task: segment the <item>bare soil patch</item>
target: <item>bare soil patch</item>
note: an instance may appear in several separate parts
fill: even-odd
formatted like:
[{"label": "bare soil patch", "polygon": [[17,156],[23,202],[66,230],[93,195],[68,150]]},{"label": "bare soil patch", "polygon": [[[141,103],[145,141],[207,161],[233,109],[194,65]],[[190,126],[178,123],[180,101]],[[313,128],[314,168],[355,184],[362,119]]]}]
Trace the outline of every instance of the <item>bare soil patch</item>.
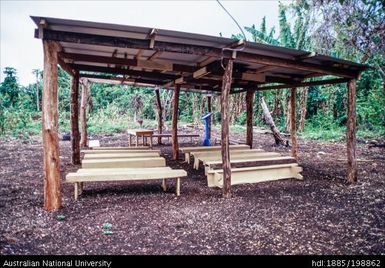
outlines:
[{"label": "bare soil patch", "polygon": [[[228,200],[222,199],[220,189],[208,189],[203,170],[196,171],[182,160],[171,161],[171,145],[161,146],[162,154],[171,168],[182,168],[188,171],[188,177],[182,180],[181,197],[174,196],[175,185],[170,182],[168,192],[164,193],[157,181],[121,183],[94,183],[86,184],[84,193],[76,203],[73,198],[73,185],[63,184],[63,207],[59,212],[51,213],[43,211],[43,178],[41,141],[37,138],[29,142],[15,141],[5,142],[0,140],[0,254],[7,254],[385,254],[385,159],[384,148],[368,148],[367,144],[358,144],[359,183],[350,186],[345,183],[346,165],[346,146],[342,143],[318,142],[299,140],[299,163],[304,169],[304,181],[286,180],[249,185],[233,186],[233,198]],[[60,141],[62,180],[66,174],[79,168],[70,164],[70,141]],[[255,137],[255,147],[289,154],[289,148],[279,148],[272,146],[272,137],[258,133]],[[117,134],[110,136],[97,136],[103,145],[127,145],[127,135]],[[113,235],[104,235],[102,227],[104,223],[111,223]],[[59,214],[66,216],[62,222],[56,218]]]}]

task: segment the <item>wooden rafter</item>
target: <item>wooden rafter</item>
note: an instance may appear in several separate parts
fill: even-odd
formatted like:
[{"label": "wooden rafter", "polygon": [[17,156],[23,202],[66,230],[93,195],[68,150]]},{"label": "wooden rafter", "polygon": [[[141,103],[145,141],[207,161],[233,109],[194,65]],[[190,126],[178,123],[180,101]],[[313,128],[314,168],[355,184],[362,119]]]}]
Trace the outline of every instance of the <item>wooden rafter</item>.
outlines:
[{"label": "wooden rafter", "polygon": [[159,70],[187,72],[192,72],[197,69],[193,66],[177,64],[173,64],[172,62],[164,61],[154,61],[148,60],[130,59],[113,57],[97,56],[84,54],[68,53],[62,53],[58,53],[61,58],[70,60],[75,61],[81,61],[97,63],[104,63],[115,64],[123,66],[141,67],[144,68]]},{"label": "wooden rafter", "polygon": [[[77,43],[128,48],[139,49],[149,49],[151,40],[145,40],[122,37],[95,35],[94,34],[56,31],[48,29],[43,29],[43,39],[73,43]],[[359,74],[359,68],[356,70],[350,70],[343,68],[334,67],[288,59],[284,59],[270,56],[249,53],[241,51],[237,53],[237,60],[246,62],[255,63],[286,68],[327,74],[350,78],[356,78]],[[203,55],[215,57],[221,57],[222,55],[226,58],[232,58],[232,51],[223,51],[219,48],[188,44],[183,44],[161,41],[157,41],[152,49],[161,51],[188,54]],[[36,37],[38,37],[38,32],[36,32]]]}]

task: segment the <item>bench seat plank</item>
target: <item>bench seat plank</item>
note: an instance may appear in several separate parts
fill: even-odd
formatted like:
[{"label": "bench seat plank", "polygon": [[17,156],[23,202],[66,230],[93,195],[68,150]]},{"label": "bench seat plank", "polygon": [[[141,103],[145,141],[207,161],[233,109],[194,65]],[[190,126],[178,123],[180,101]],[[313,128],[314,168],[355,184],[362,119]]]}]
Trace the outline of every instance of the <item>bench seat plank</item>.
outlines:
[{"label": "bench seat plank", "polygon": [[160,157],[156,157],[152,158],[126,158],[104,159],[86,159],[82,160],[82,168],[132,168],[137,167],[135,168],[156,167],[161,167],[166,166],[165,158]]},{"label": "bench seat plank", "polygon": [[[185,162],[190,163],[190,154],[193,152],[200,152],[217,151],[221,151],[221,146],[200,146],[196,147],[180,147],[181,152],[185,154]],[[241,144],[239,145],[230,145],[230,150],[245,149],[250,149],[250,146],[245,144]]]},{"label": "bench seat plank", "polygon": [[[99,173],[118,172],[130,172],[134,170],[138,170],[138,168],[79,168],[76,173],[89,173],[93,174],[94,173],[98,174]],[[165,166],[163,167],[153,167],[145,168],[145,170],[152,171],[158,171],[171,170],[171,167]]]},{"label": "bench seat plank", "polygon": [[[300,172],[302,172],[302,167],[298,166],[298,164],[285,164],[281,165],[271,165],[267,166],[251,167],[239,168],[231,169],[231,185],[243,184],[248,183],[257,183],[261,182],[278,180],[292,178],[301,179],[303,178]],[[207,181],[209,187],[223,187],[223,170],[208,170],[207,173]]]},{"label": "bench seat plank", "polygon": [[[257,152],[238,154],[233,154],[233,152],[230,152],[230,162],[233,160],[252,159],[259,158],[274,157],[281,156],[281,154],[276,152]],[[200,161],[202,161],[203,165],[204,165],[209,161],[218,161],[222,159],[221,153],[217,155],[202,156],[199,158],[194,158],[194,168],[198,170]]]},{"label": "bench seat plank", "polygon": [[92,154],[88,154],[88,153],[84,155],[84,159],[99,159],[118,158],[139,158],[154,157],[158,157],[160,153],[156,152],[145,152],[143,153],[112,153]]},{"label": "bench seat plank", "polygon": [[107,147],[95,147],[91,149],[96,150],[147,150],[151,148],[148,146],[129,147],[121,146],[111,147],[105,146]]},{"label": "bench seat plank", "polygon": [[[80,152],[87,154],[103,154],[108,153],[106,154],[115,153],[140,153],[151,152],[155,152],[160,153],[160,150],[156,150],[146,149],[139,150],[129,149],[130,150],[124,149],[120,149],[118,150],[83,150]],[[134,146],[133,148],[135,148]]]},{"label": "bench seat plank", "polygon": [[151,180],[162,180],[162,187],[165,192],[167,188],[166,183],[166,179],[176,179],[176,195],[179,196],[180,194],[180,177],[187,177],[187,172],[182,169],[176,169],[174,170],[168,167],[162,168],[139,168],[125,169],[121,168],[115,169],[98,169],[97,173],[92,170],[84,170],[80,169],[75,173],[71,173],[67,174],[66,179],[66,183],[74,183],[74,196],[76,201],[81,193],[82,193],[83,189],[83,184],[86,182],[101,182],[124,181]]},{"label": "bench seat plank", "polygon": [[[272,157],[257,158],[243,159],[231,159],[230,162],[231,168],[253,167],[260,166],[264,166],[282,164],[296,163],[296,159],[294,157],[288,156],[276,157],[272,156]],[[221,160],[217,160],[215,161],[209,161],[205,162],[204,167],[205,165],[205,173],[207,176],[207,171],[209,170],[213,170],[222,169],[222,162]]]}]

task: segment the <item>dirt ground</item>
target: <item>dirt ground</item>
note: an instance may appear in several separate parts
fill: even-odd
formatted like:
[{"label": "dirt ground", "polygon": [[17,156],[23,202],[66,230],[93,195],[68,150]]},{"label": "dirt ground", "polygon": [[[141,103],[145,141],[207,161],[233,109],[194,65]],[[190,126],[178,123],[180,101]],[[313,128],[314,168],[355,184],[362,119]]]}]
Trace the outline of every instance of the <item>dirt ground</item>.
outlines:
[{"label": "dirt ground", "polygon": [[[171,145],[160,146],[168,165],[174,168],[182,168],[188,171],[188,177],[183,179],[180,198],[174,195],[175,186],[173,182],[169,182],[170,188],[166,193],[161,190],[160,181],[107,183],[92,183],[86,184],[84,193],[76,203],[73,198],[73,185],[63,184],[63,208],[54,214],[43,211],[43,181],[41,140],[38,136],[30,142],[14,141],[0,142],[0,254],[197,254],[385,254],[385,150],[380,148],[370,148],[365,144],[358,144],[359,183],[349,186],[344,181],[346,170],[346,148],[344,143],[316,142],[299,140],[299,163],[303,168],[304,181],[293,179],[233,187],[233,198],[226,200],[222,198],[220,189],[208,188],[202,168],[198,172],[182,160],[183,154],[177,162],[170,159]],[[60,141],[62,180],[66,174],[79,168],[70,164],[70,141]],[[256,134],[254,139],[256,148],[288,154],[290,149],[273,147],[270,135]],[[127,135],[117,134],[110,136],[97,136],[102,145],[127,145]],[[106,223],[112,224],[111,235],[104,234],[102,226]],[[65,220],[58,220],[57,215],[65,215]]]}]

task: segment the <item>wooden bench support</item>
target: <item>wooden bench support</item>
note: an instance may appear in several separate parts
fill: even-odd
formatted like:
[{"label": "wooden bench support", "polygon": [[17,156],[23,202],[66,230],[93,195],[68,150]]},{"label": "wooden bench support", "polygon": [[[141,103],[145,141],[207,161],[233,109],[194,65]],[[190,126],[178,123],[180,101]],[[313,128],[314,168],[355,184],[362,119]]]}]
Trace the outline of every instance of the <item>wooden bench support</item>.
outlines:
[{"label": "wooden bench support", "polygon": [[[300,172],[302,172],[302,167],[298,166],[298,164],[287,164],[285,165],[277,165],[254,167],[240,168],[232,169],[231,172],[232,179],[231,181],[231,185],[243,184],[248,183],[257,183],[261,182],[279,180],[283,179],[294,178],[302,180],[303,178]],[[207,174],[207,181],[209,187],[223,187],[223,170],[210,170]]]}]

